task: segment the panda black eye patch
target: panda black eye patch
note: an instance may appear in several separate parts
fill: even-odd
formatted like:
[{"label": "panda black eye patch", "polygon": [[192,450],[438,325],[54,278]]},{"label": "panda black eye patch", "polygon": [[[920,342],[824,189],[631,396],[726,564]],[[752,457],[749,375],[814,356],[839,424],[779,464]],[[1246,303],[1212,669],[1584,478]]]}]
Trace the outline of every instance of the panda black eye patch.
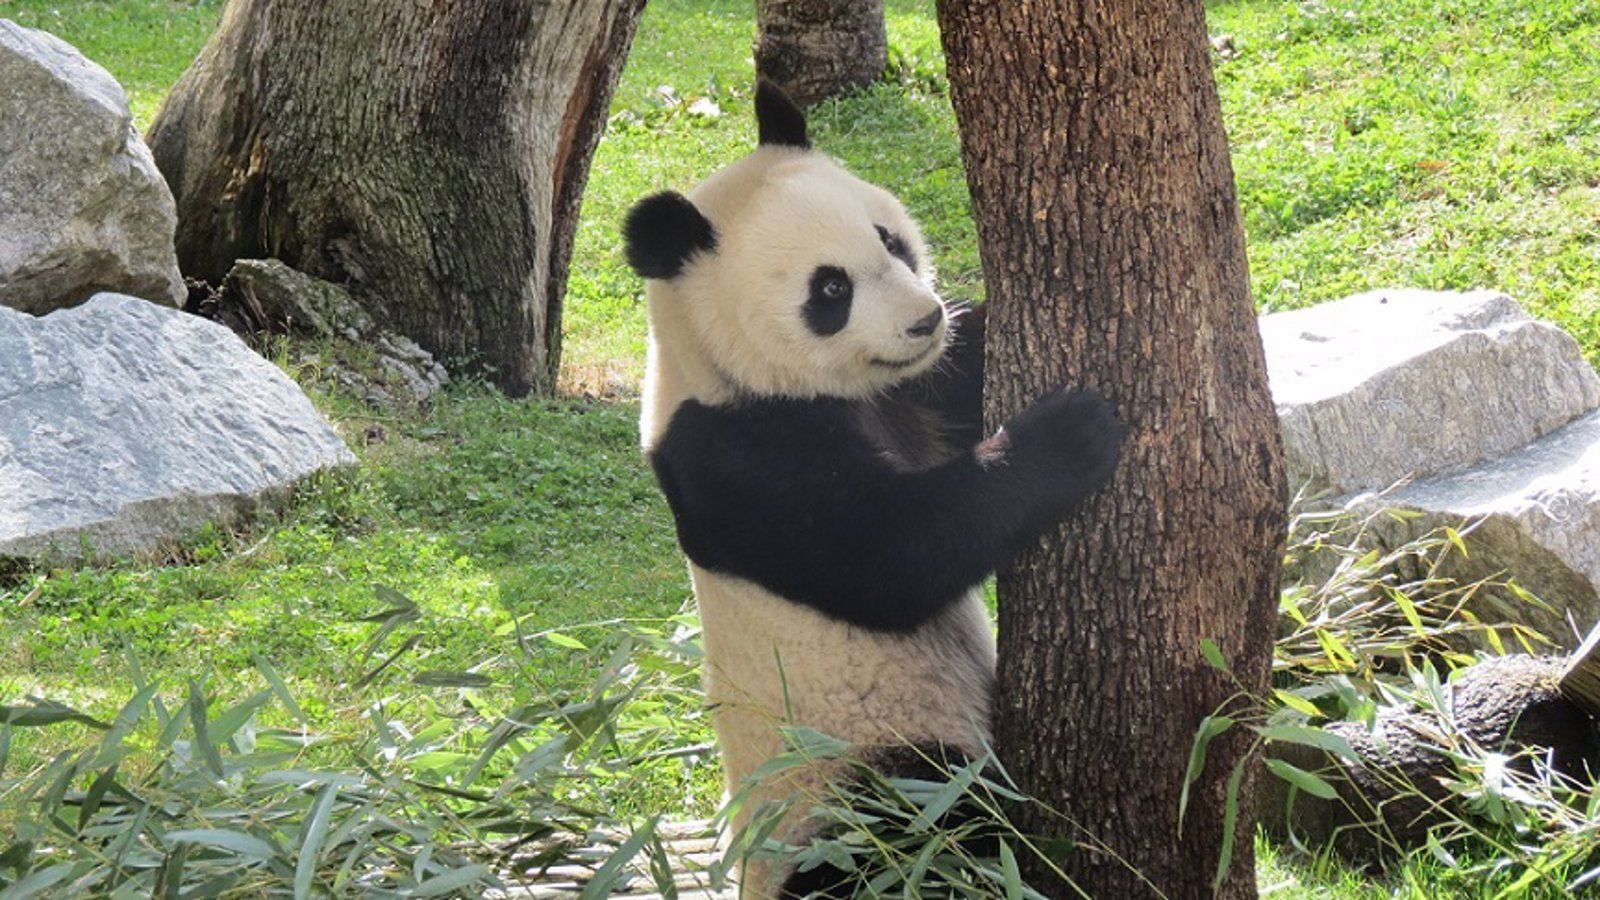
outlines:
[{"label": "panda black eye patch", "polygon": [[820,336],[827,336],[835,334],[842,330],[849,321],[853,296],[853,285],[846,271],[838,266],[827,265],[816,268],[809,282],[809,295],[802,312],[807,326],[812,332]]},{"label": "panda black eye patch", "polygon": [[914,273],[917,269],[916,258],[906,242],[897,234],[880,225],[875,225],[880,240],[885,248],[891,255],[905,263]]}]

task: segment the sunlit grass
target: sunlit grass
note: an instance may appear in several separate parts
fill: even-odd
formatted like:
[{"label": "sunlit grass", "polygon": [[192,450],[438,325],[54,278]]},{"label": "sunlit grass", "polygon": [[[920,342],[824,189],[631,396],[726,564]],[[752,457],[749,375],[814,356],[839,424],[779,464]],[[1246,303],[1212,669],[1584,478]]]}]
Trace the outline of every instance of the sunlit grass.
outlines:
[{"label": "sunlit grass", "polygon": [[[513,619],[532,629],[675,613],[690,594],[666,509],[638,452],[632,402],[509,401],[463,384],[425,413],[374,414],[326,390],[315,394],[364,458],[362,470],[309,485],[286,514],[236,535],[208,534],[189,544],[178,563],[32,572],[0,584],[0,703],[35,692],[109,715],[128,694],[133,660],[153,679],[176,685],[204,676],[218,694],[237,698],[261,687],[253,655],[271,658],[316,724],[334,734],[356,732],[364,695],[356,689],[377,583],[403,590],[423,611],[416,642],[392,667],[397,686],[417,672],[469,665],[510,639]],[[1228,37],[1214,60],[1233,150],[1257,301],[1266,309],[1292,308],[1375,287],[1501,288],[1576,334],[1591,361],[1600,356],[1600,1],[1478,0],[1459,5],[1426,0],[1235,0],[1210,4],[1211,32]],[[639,282],[622,263],[616,227],[630,203],[653,190],[687,187],[753,145],[749,97],[753,5],[746,0],[665,0],[649,4],[590,177],[567,296],[564,382],[572,389],[625,397],[636,390],[646,334]],[[892,80],[814,111],[815,143],[903,198],[928,232],[946,294],[981,300],[981,272],[930,1],[889,0]],[[217,19],[216,0],[0,0],[0,15],[57,33],[113,72],[127,87],[136,122],[146,125]],[[1477,897],[1479,889],[1415,861],[1387,880],[1262,845],[1261,886],[1271,898]],[[643,787],[644,796],[703,813],[716,800],[715,774],[699,771]],[[539,676],[555,691],[586,683],[594,662],[567,647],[538,645]],[[39,758],[70,732],[14,747],[13,761]],[[694,97],[715,100],[719,115],[691,114]]]}]

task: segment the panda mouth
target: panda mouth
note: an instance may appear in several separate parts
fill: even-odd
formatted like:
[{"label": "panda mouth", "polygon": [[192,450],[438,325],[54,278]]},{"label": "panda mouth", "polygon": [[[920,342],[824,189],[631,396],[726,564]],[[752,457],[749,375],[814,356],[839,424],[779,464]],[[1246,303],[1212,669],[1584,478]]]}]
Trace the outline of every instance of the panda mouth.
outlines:
[{"label": "panda mouth", "polygon": [[892,369],[902,369],[912,367],[927,358],[931,353],[940,348],[940,343],[934,343],[910,358],[903,360],[887,360],[875,357],[870,360],[872,365]]}]

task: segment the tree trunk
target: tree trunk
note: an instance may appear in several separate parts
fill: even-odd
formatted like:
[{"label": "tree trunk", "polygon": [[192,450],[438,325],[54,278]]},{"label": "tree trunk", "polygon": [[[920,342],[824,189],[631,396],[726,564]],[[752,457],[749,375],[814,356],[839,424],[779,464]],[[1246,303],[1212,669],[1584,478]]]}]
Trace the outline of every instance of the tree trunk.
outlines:
[{"label": "tree trunk", "polygon": [[755,58],[757,74],[779,86],[791,99],[805,108],[851,88],[869,85],[881,77],[887,65],[887,40],[883,0],[757,0],[758,35]]},{"label": "tree trunk", "polygon": [[[1176,817],[1188,754],[1198,724],[1239,688],[1202,659],[1202,638],[1216,641],[1244,689],[1266,692],[1287,513],[1281,450],[1252,303],[1233,178],[1210,64],[1202,4],[939,0],[939,15],[988,286],[986,418],[998,424],[1061,383],[1095,387],[1113,400],[1131,432],[1115,482],[1082,512],[999,576],[1000,628],[997,740],[1004,762],[1034,795],[1076,820],[1078,847],[1064,860],[1069,875],[1094,898],[1207,897],[1225,841],[1225,786],[1236,763],[1243,766],[1242,801],[1221,896],[1255,897],[1249,796],[1256,766],[1245,764],[1246,736],[1235,728],[1212,744],[1180,833]],[[1063,825],[1037,816],[1027,825],[1060,834]]]},{"label": "tree trunk", "polygon": [[443,3],[394,3],[387,0],[230,0],[216,33],[174,89],[150,130],[149,144],[178,201],[178,257],[185,274],[218,284],[237,258],[276,257],[307,274],[346,285],[378,321],[444,359],[466,361],[512,395],[553,388],[558,361],[561,305],[582,188],[644,0],[455,0]]}]

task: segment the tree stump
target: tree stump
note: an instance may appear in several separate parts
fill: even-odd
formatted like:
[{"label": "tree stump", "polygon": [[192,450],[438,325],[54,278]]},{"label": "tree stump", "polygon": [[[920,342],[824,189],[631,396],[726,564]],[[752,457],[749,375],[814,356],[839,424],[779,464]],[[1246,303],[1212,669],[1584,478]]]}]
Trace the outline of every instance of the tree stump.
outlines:
[{"label": "tree stump", "polygon": [[394,3],[387,0],[231,0],[211,41],[175,87],[152,127],[148,142],[178,204],[177,251],[184,274],[218,284],[238,258],[277,258],[310,275],[345,286],[384,328],[405,334],[440,359],[465,360],[512,395],[553,388],[559,357],[561,307],[581,192],[644,0],[469,0],[453,3]]}]

